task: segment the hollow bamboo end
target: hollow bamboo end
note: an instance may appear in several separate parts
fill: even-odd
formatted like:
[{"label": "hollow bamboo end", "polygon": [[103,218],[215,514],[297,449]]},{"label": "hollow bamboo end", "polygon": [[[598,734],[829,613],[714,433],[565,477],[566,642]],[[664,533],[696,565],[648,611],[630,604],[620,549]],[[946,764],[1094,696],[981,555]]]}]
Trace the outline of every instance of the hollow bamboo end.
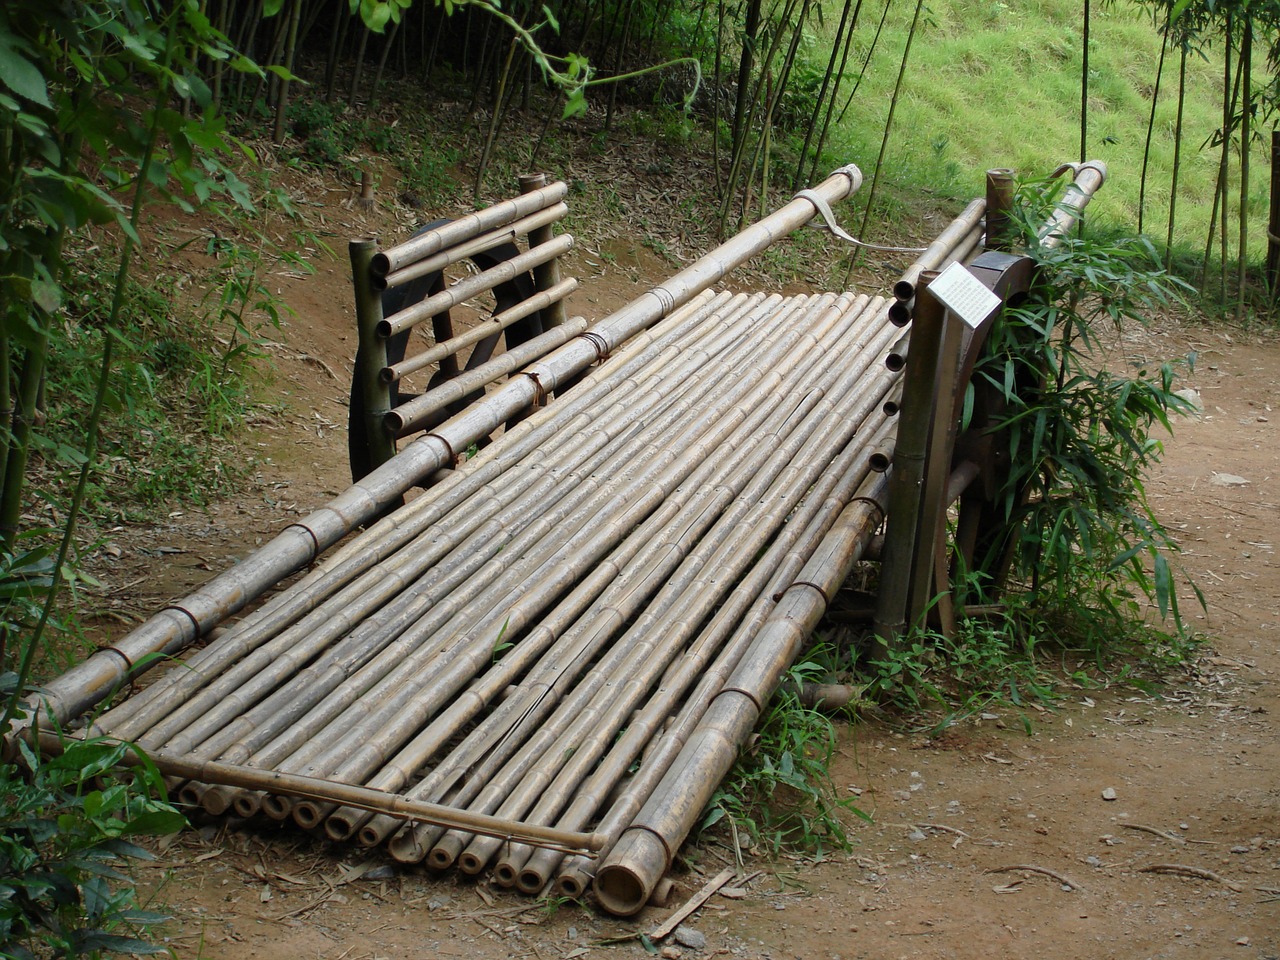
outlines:
[{"label": "hollow bamboo end", "polygon": [[484,859],[472,852],[465,852],[458,859],[458,868],[464,873],[474,876],[482,872],[486,864]]},{"label": "hollow bamboo end", "polygon": [[591,881],[591,877],[580,866],[574,866],[561,873],[556,882],[558,891],[563,895],[573,899],[578,899],[584,896]]},{"label": "hollow bamboo end", "polygon": [[901,371],[905,368],[906,362],[906,358],[905,353],[891,353],[885,356],[885,365],[891,371],[896,373]]},{"label": "hollow bamboo end", "polygon": [[385,278],[390,272],[391,265],[389,259],[385,253],[378,252],[374,255],[370,263],[370,271],[373,276]]},{"label": "hollow bamboo end", "polygon": [[437,846],[431,850],[426,859],[429,866],[434,869],[443,870],[450,868],[455,861],[455,853],[451,850],[447,849],[442,846]]},{"label": "hollow bamboo end", "polygon": [[914,295],[915,291],[915,284],[905,279],[899,279],[893,286],[892,291],[893,295],[897,301],[906,301],[911,299]]},{"label": "hollow bamboo end", "polygon": [[308,830],[318,828],[323,818],[323,813],[318,804],[312,801],[303,800],[293,805],[292,815],[295,822],[301,827]]},{"label": "hollow bamboo end", "polygon": [[899,299],[890,304],[887,313],[889,321],[896,327],[904,327],[910,322],[912,313],[912,299]]},{"label": "hollow bamboo end", "polygon": [[192,808],[201,807],[204,794],[208,791],[205,785],[193,781],[184,784],[175,792],[170,794],[175,797],[179,804]]},{"label": "hollow bamboo end", "polygon": [[[492,873],[493,881],[503,887],[508,888],[515,887],[519,878],[516,870],[512,864],[502,861],[497,864]],[[466,859],[464,856],[464,863]]]},{"label": "hollow bamboo end", "polygon": [[272,819],[280,821],[288,819],[292,810],[292,801],[288,798],[275,795],[268,795],[261,801],[261,810]]},{"label": "hollow bamboo end", "polygon": [[516,879],[516,886],[521,892],[532,895],[537,893],[545,886],[547,878],[543,871],[527,867],[520,871]]},{"label": "hollow bamboo end", "polygon": [[237,795],[232,802],[232,806],[237,816],[247,819],[258,815],[262,809],[263,795],[255,792],[242,792]]},{"label": "hollow bamboo end", "polygon": [[336,841],[344,841],[350,838],[355,831],[357,826],[356,819],[347,813],[335,813],[325,820],[324,829],[326,836],[330,839]]},{"label": "hollow bamboo end", "polygon": [[646,887],[643,878],[635,871],[625,864],[610,864],[601,869],[595,880],[595,893],[604,908],[614,915],[623,916],[631,916],[639,912],[648,901],[650,891]]}]

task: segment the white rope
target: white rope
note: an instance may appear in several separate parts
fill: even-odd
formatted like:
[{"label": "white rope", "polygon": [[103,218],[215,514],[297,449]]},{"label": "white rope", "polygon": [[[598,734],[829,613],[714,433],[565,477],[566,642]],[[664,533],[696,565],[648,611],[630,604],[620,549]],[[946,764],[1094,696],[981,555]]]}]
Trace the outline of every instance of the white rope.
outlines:
[{"label": "white rope", "polygon": [[795,193],[794,198],[803,198],[812,203],[825,222],[825,227],[835,236],[853,245],[881,252],[917,254],[925,252],[925,247],[898,247],[873,244],[854,238],[839,226],[830,207],[823,197],[808,188]]}]

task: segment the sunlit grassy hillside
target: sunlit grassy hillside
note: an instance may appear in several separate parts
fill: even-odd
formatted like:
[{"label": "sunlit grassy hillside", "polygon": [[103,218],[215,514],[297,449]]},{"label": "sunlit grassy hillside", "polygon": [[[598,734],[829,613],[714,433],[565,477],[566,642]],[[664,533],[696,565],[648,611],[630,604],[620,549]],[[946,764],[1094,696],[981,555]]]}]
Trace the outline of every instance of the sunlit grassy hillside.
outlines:
[{"label": "sunlit grassy hillside", "polygon": [[[882,175],[884,186],[921,187],[966,198],[981,191],[983,169],[1009,165],[1026,177],[1047,173],[1061,161],[1079,159],[1082,3],[1073,0],[929,0],[910,55]],[[1095,220],[1137,225],[1142,154],[1160,54],[1160,36],[1146,9],[1126,1],[1101,8],[1096,2],[1091,22],[1088,156],[1106,161],[1113,176],[1096,203]],[[1219,153],[1204,143],[1221,124],[1221,45],[1189,58],[1181,172],[1175,244],[1201,249],[1210,218]],[[859,162],[868,173],[875,161],[915,4],[899,0],[893,6],[858,93],[841,126],[834,154]],[[1144,229],[1162,240],[1165,235],[1173,165],[1178,56],[1171,51],[1165,65],[1148,174]],[[1254,148],[1250,195],[1251,261],[1264,254],[1270,151],[1260,145]],[[859,45],[848,68],[855,74],[868,50],[883,4],[866,2],[858,30]],[[1232,180],[1230,215],[1235,224],[1239,186]]]}]

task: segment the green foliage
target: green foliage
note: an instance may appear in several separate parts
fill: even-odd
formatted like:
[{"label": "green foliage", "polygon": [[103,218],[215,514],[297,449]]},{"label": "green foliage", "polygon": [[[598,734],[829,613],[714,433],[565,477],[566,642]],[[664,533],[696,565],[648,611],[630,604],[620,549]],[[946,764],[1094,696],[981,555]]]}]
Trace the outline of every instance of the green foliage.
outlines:
[{"label": "green foliage", "polygon": [[849,800],[840,798],[828,772],[836,744],[836,730],[830,717],[801,703],[796,690],[805,682],[823,678],[828,670],[820,656],[812,656],[790,669],[787,683],[774,695],[759,723],[754,737],[711,800],[700,824],[701,831],[725,821],[736,836],[744,830],[753,845],[759,843],[776,853],[793,848],[820,852],[832,848],[846,850],[851,847],[840,815],[845,812],[870,819]]},{"label": "green foliage", "polygon": [[882,659],[864,664],[861,671],[866,681],[865,698],[910,714],[914,725],[935,732],[944,730],[994,704],[1005,704],[1023,712],[1029,704],[1052,703],[1057,697],[1053,660],[1046,661],[1045,649],[1058,649],[1066,637],[1050,626],[1051,618],[1031,605],[1024,597],[1012,596],[999,612],[991,616],[960,619],[954,636],[929,633],[915,633],[901,647],[887,651]]},{"label": "green foliage", "polygon": [[155,767],[144,763],[127,775],[115,772],[130,750],[127,745],[67,739],[60,756],[43,760],[22,747],[23,771],[11,764],[0,766],[0,939],[5,957],[98,957],[114,954],[155,955],[169,951],[140,938],[150,926],[169,918],[163,914],[137,908],[136,891],[124,869],[129,860],[151,860],[153,855],[132,841],[136,838],[168,834],[184,828],[186,820],[163,799],[164,783]]},{"label": "green foliage", "polygon": [[[1007,309],[992,332],[974,380],[993,394],[1004,411],[992,427],[1009,449],[1010,468],[1002,493],[1003,522],[1015,532],[1012,542],[993,541],[991,551],[1012,550],[1012,575],[1024,583],[1036,603],[1101,611],[1121,625],[1142,617],[1136,599],[1145,599],[1181,627],[1174,573],[1169,557],[1179,549],[1151,509],[1144,487],[1146,471],[1160,459],[1164,446],[1154,431],[1171,432],[1170,416],[1190,411],[1189,404],[1174,391],[1176,364],[1131,363],[1121,372],[1106,367],[1099,338],[1127,323],[1145,323],[1154,311],[1167,307],[1182,286],[1162,269],[1151,245],[1143,239],[1099,241],[1085,236],[1066,237],[1053,246],[1036,243],[1032,227],[1027,227],[1031,251],[1038,264],[1035,285],[1025,301]],[[1048,195],[1023,192],[1039,200],[1024,207],[1026,224],[1042,223]],[[1003,558],[989,554],[974,561],[984,570],[998,570]]]}]

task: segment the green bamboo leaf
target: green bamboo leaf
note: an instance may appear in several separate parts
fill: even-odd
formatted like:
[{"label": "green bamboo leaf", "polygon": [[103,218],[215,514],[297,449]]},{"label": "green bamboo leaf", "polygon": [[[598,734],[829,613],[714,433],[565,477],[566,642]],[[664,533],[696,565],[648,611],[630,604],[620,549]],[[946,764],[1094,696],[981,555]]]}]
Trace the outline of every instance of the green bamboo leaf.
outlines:
[{"label": "green bamboo leaf", "polygon": [[1170,607],[1170,599],[1173,593],[1172,577],[1168,561],[1164,554],[1157,552],[1154,557],[1153,564],[1153,577],[1157,607],[1163,617],[1168,615]]},{"label": "green bamboo leaf", "polygon": [[32,49],[23,41],[11,33],[6,22],[0,20],[0,82],[19,97],[44,107],[50,107],[47,84],[41,70],[31,59]]}]

